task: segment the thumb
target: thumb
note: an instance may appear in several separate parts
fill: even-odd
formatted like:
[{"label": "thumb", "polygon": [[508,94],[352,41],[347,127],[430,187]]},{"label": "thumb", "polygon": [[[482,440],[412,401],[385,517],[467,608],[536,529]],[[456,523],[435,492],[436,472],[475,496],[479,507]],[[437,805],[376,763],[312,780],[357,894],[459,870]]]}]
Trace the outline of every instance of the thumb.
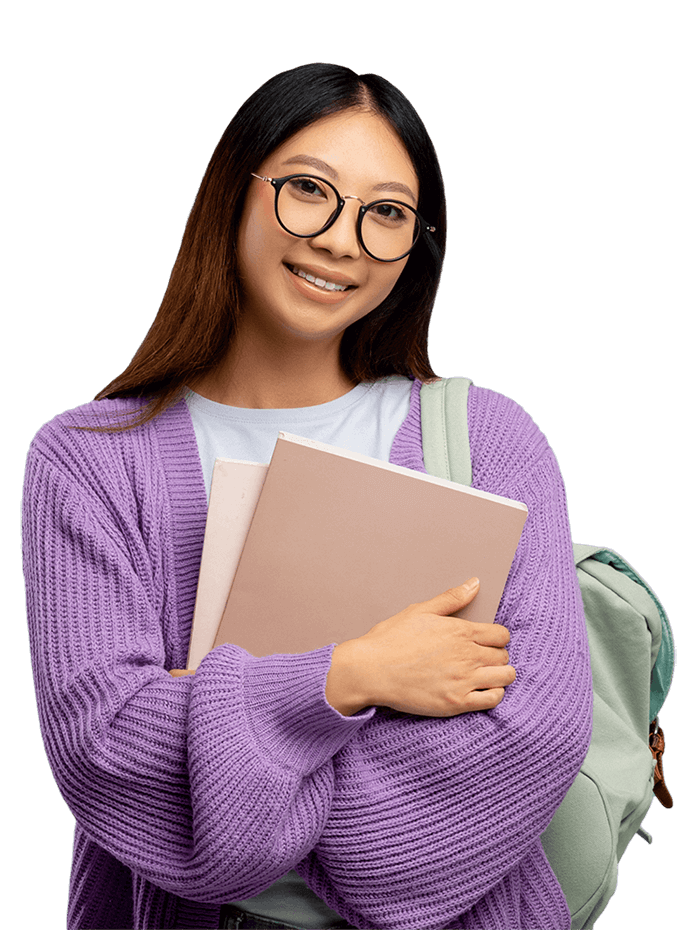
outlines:
[{"label": "thumb", "polygon": [[478,592],[480,583],[478,577],[473,577],[459,586],[449,589],[424,603],[425,608],[429,611],[438,615],[447,616],[454,613],[463,608],[472,601]]}]

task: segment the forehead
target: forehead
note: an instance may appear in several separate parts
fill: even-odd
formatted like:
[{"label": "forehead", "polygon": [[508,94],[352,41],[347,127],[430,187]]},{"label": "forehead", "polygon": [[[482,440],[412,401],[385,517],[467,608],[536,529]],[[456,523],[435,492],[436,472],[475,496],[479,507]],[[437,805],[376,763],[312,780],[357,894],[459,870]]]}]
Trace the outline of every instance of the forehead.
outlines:
[{"label": "forehead", "polygon": [[273,152],[264,164],[271,173],[281,169],[283,173],[294,173],[300,170],[323,175],[343,184],[370,185],[397,182],[405,185],[418,195],[418,179],[407,150],[394,129],[379,115],[363,110],[347,110],[319,120],[295,134]]}]

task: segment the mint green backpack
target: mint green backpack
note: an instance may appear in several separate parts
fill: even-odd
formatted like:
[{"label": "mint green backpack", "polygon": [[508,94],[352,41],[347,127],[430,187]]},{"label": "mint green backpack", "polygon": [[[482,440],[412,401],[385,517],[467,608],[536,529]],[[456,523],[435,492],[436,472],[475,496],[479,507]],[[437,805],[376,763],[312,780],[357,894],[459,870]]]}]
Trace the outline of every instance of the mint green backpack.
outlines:
[{"label": "mint green backpack", "polygon": [[[565,894],[572,917],[572,930],[590,930],[614,893],[617,882],[617,863],[636,832],[651,842],[641,823],[655,794],[666,808],[673,804],[662,777],[663,734],[656,719],[670,686],[674,667],[674,646],[670,625],[660,602],[636,571],[616,553],[600,546],[574,545],[575,563],[586,615],[591,658],[594,694],[592,739],[584,764],[542,838],[543,847]],[[424,462],[427,472],[468,486],[472,481],[467,415],[468,379],[453,377],[421,386],[421,414]]]}]

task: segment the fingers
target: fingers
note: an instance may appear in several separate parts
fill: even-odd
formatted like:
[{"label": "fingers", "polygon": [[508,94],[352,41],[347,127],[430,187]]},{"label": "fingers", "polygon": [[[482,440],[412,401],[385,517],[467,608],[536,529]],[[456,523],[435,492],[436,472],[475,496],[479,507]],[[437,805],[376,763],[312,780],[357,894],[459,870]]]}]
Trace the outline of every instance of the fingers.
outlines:
[{"label": "fingers", "polygon": [[[424,610],[443,616],[448,616],[462,609],[473,600],[479,591],[480,583],[478,578],[473,577],[461,585],[450,589],[425,602],[421,605]],[[470,621],[463,621],[470,623],[473,629],[473,640],[481,645],[500,647],[506,646],[510,640],[510,635],[507,629],[500,624],[494,623],[477,623]]]},{"label": "fingers", "polygon": [[446,616],[462,609],[473,600],[479,589],[479,579],[472,578],[459,586],[452,588],[423,603],[422,607],[428,611],[439,615]]},{"label": "fingers", "polygon": [[[479,581],[476,577],[458,587],[450,589],[419,605],[423,610],[441,616],[448,616],[454,614],[472,601],[479,591]],[[479,623],[456,617],[459,622],[468,624],[470,629],[473,641],[480,645],[501,649],[510,643],[510,633],[505,627],[498,623]]]},{"label": "fingers", "polygon": [[479,691],[472,691],[464,701],[466,712],[492,709],[500,704],[504,697],[506,690],[502,687]]},{"label": "fingers", "polygon": [[470,623],[472,630],[472,635],[473,641],[483,646],[488,646],[496,648],[502,648],[508,645],[510,641],[510,633],[507,628],[498,623],[475,623],[471,621],[462,621]]},{"label": "fingers", "polygon": [[477,658],[478,664],[484,667],[493,666],[504,666],[508,664],[510,660],[508,650],[504,648],[486,647],[481,647],[477,654]]},{"label": "fingers", "polygon": [[509,665],[504,666],[490,667],[483,667],[477,670],[473,675],[472,684],[474,690],[481,691],[491,689],[498,689],[507,687],[515,681],[516,675],[515,669]]}]

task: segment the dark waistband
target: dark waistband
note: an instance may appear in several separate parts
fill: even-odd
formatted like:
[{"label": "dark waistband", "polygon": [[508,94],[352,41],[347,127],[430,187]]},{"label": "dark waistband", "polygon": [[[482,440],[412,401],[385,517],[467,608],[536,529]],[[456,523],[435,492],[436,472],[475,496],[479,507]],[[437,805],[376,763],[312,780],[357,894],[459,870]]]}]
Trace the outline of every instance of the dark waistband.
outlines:
[{"label": "dark waistband", "polygon": [[[284,923],[244,911],[230,904],[221,906],[219,928],[235,928],[235,930],[303,930],[298,928],[294,924]],[[329,929],[340,928],[340,930],[355,930],[348,922],[342,922]]]}]

